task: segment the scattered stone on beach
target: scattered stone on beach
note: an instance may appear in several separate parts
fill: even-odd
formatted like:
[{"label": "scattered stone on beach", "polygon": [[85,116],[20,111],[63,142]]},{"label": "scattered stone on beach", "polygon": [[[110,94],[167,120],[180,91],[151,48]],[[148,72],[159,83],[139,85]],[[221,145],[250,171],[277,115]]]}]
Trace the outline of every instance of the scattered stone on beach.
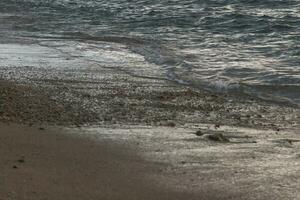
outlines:
[{"label": "scattered stone on beach", "polygon": [[[297,110],[292,109],[292,115],[290,108],[267,104],[261,101],[249,103],[247,99],[239,98],[229,95],[221,95],[184,86],[179,86],[160,81],[153,86],[154,82],[142,79],[136,80],[132,77],[121,73],[114,77],[107,79],[105,75],[99,81],[80,79],[75,75],[66,80],[62,78],[61,84],[51,80],[46,79],[46,85],[36,81],[23,83],[19,83],[14,80],[0,81],[0,122],[11,122],[24,124],[32,126],[51,125],[73,126],[77,127],[89,125],[110,124],[135,124],[154,125],[172,127],[176,127],[186,124],[211,124],[216,131],[224,125],[242,126],[260,128],[271,128],[275,130],[282,125],[297,124],[300,118]],[[15,73],[12,68],[3,68],[3,74],[8,73]],[[280,117],[273,117],[283,115],[291,116],[291,120],[286,120]],[[25,68],[23,73],[35,73],[34,69],[30,70]],[[94,86],[97,87],[97,95],[92,92]],[[51,76],[45,73],[45,77]],[[265,112],[268,110],[272,110],[272,112]],[[259,115],[263,116],[261,119]]]},{"label": "scattered stone on beach", "polygon": [[16,161],[20,163],[25,163],[25,161],[23,158],[18,160]]},{"label": "scattered stone on beach", "polygon": [[165,124],[170,127],[175,127],[176,125],[176,123],[172,121],[170,121]]},{"label": "scattered stone on beach", "polygon": [[14,169],[18,169],[19,168],[15,165],[14,164],[12,168]]},{"label": "scattered stone on beach", "polygon": [[262,118],[264,117],[260,114],[258,114],[257,116],[258,118]]},{"label": "scattered stone on beach", "polygon": [[41,127],[39,127],[39,130],[45,130],[45,128]]},{"label": "scattered stone on beach", "polygon": [[201,130],[197,130],[194,134],[197,136],[203,136],[204,134]]},{"label": "scattered stone on beach", "polygon": [[162,121],[164,122],[160,122],[159,125],[162,126],[175,127],[176,125],[177,124],[173,121]]},{"label": "scattered stone on beach", "polygon": [[230,140],[225,136],[221,133],[212,133],[214,134],[209,134],[205,135],[206,138],[213,141],[220,142],[230,142]]},{"label": "scattered stone on beach", "polygon": [[281,144],[285,144],[283,143],[293,145],[293,143],[300,142],[300,140],[296,139],[282,138],[284,139],[278,139],[272,140],[272,142]]}]

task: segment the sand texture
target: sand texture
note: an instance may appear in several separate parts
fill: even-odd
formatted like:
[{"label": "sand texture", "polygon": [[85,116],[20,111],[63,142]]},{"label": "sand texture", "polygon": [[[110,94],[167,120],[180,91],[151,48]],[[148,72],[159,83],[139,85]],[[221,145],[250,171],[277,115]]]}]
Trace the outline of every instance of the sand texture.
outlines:
[{"label": "sand texture", "polygon": [[[65,199],[192,199],[277,200],[296,200],[300,198],[300,153],[300,112],[298,106],[287,104],[270,102],[245,95],[241,96],[230,93],[216,93],[204,90],[194,85],[189,86],[165,79],[155,64],[147,62],[121,45],[110,46],[102,42],[98,43],[42,40],[33,42],[0,44],[1,61],[0,72],[0,156],[1,160],[0,199],[6,200]],[[103,60],[94,61],[101,55]]]}]

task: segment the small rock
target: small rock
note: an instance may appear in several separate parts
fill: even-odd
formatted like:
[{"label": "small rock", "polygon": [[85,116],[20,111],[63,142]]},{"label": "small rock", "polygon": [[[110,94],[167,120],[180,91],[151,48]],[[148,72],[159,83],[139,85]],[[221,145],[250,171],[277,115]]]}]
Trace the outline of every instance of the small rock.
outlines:
[{"label": "small rock", "polygon": [[160,125],[164,126],[175,127],[176,125],[176,123],[172,121],[169,121],[165,122],[161,122]]},{"label": "small rock", "polygon": [[220,125],[219,124],[215,124],[215,129],[220,128]]},{"label": "small rock", "polygon": [[41,127],[39,127],[39,130],[45,130],[45,128]]},{"label": "small rock", "polygon": [[214,134],[209,134],[205,137],[208,137],[206,138],[213,141],[222,142],[230,142],[230,140],[225,136],[221,133],[216,133]]},{"label": "small rock", "polygon": [[16,160],[20,163],[25,163],[25,160],[24,159],[23,159]]},{"label": "small rock", "polygon": [[15,165],[11,168],[16,169],[17,169],[19,168]]},{"label": "small rock", "polygon": [[82,95],[84,98],[90,98],[91,96],[91,95],[87,93]]},{"label": "small rock", "polygon": [[199,136],[203,136],[205,134],[200,130],[199,130],[195,132],[195,135]]}]

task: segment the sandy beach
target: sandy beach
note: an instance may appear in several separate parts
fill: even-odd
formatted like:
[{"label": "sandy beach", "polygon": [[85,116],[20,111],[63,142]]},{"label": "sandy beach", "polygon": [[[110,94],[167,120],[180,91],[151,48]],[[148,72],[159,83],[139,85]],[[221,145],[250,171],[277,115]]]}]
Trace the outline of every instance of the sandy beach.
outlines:
[{"label": "sandy beach", "polygon": [[37,127],[31,128],[15,125],[7,125],[1,124],[0,147],[1,165],[0,163],[1,176],[0,199],[11,200],[16,199],[20,200],[31,199],[124,199],[183,199],[185,198],[194,199],[193,195],[159,188],[152,182],[147,180],[147,176],[159,173],[162,167],[158,164],[147,162],[142,159],[129,147],[109,144],[104,142],[96,142],[83,137],[81,138],[63,135],[60,130],[45,130]]},{"label": "sandy beach", "polygon": [[[299,108],[288,105],[277,104],[245,96],[215,93],[157,78],[152,77],[155,67],[151,65],[134,72],[108,65],[96,65],[91,61],[79,62],[76,57],[69,58],[64,54],[60,55],[68,41],[62,41],[55,51],[47,45],[25,44],[1,44],[2,63],[0,82],[0,119],[1,123],[0,136],[1,177],[0,198],[6,200],[45,199],[204,199],[246,199],[261,200],[266,199],[283,200],[300,199],[300,181],[299,172],[300,164]],[[112,55],[121,49],[104,49],[102,53]],[[130,59],[141,59],[133,56]]]}]

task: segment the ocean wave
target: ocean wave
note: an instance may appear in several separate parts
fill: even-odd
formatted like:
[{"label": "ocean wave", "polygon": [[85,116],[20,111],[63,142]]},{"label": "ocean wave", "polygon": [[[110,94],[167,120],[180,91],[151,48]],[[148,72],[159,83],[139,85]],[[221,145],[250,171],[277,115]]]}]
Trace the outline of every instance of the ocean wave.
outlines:
[{"label": "ocean wave", "polygon": [[[183,84],[188,84],[220,90],[245,92],[242,85],[246,83],[247,88],[262,97],[264,93],[269,96],[269,90],[262,89],[256,85],[269,85],[276,97],[280,96],[295,101],[299,99],[297,90],[280,87],[289,84],[299,84],[300,62],[299,46],[300,18],[299,10],[300,6],[300,1],[267,0],[263,1],[251,0],[216,1],[188,0],[184,1],[174,0],[136,0],[130,1],[122,0],[3,0],[0,3],[0,30],[3,35],[16,35],[20,37],[31,37],[39,40],[44,37],[91,43],[106,42],[124,45],[126,49],[142,57],[148,62],[160,67],[162,74],[159,76]],[[133,70],[134,66],[129,69]]]}]

